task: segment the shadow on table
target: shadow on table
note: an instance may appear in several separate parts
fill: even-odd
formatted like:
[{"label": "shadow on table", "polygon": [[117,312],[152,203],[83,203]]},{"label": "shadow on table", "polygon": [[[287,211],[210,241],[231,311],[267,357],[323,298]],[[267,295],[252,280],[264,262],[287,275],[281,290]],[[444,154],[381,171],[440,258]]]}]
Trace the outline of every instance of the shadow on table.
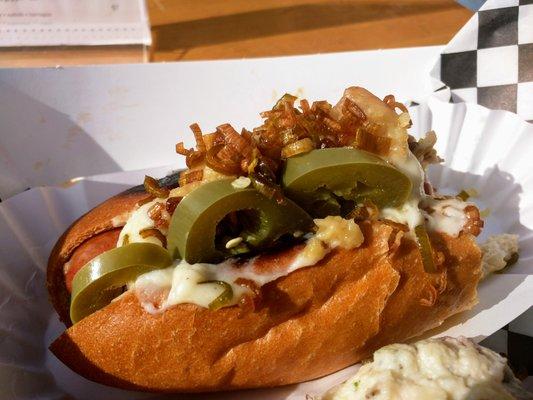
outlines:
[{"label": "shadow on table", "polygon": [[261,10],[175,23],[154,27],[157,37],[156,48],[164,51],[181,49],[185,52],[191,48],[243,40],[322,28],[332,27],[417,14],[448,9],[453,6],[449,1],[441,1],[428,3],[424,1],[414,1],[407,4],[396,1],[383,2],[377,3],[369,1],[362,2],[333,2],[326,4],[307,4]]}]

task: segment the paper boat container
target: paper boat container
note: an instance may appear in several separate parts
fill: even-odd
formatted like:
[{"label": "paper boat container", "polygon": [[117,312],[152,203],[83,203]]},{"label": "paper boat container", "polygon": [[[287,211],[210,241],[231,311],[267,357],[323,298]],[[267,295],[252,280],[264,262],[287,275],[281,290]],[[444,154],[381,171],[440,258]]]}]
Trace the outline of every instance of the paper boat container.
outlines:
[{"label": "paper boat container", "polygon": [[[315,395],[344,380],[356,370],[355,366],[316,381],[274,389],[195,396],[187,395],[165,396],[128,392],[99,385],[81,378],[57,361],[47,348],[50,343],[63,329],[48,302],[44,285],[47,257],[55,241],[71,222],[98,203],[134,184],[141,182],[145,170],[89,177],[68,187],[48,187],[32,189],[0,203],[0,386],[3,399],[101,399],[161,399],[165,398],[182,399],[196,398],[217,399],[304,399],[306,394]],[[477,105],[444,103],[437,99],[431,99],[426,103],[411,110],[414,124],[412,134],[418,136],[433,128],[438,134],[437,152],[446,160],[444,166],[432,167],[430,175],[435,186],[444,193],[456,193],[463,189],[476,188],[480,194],[475,200],[482,209],[490,209],[482,239],[489,234],[500,232],[517,233],[520,237],[520,261],[506,272],[491,277],[479,285],[479,304],[472,310],[452,318],[442,327],[434,331],[433,335],[464,335],[480,340],[507,324],[533,304],[533,278],[531,274],[533,255],[533,126],[522,121],[515,114],[488,110]],[[151,175],[163,175],[176,166],[149,170]]]}]

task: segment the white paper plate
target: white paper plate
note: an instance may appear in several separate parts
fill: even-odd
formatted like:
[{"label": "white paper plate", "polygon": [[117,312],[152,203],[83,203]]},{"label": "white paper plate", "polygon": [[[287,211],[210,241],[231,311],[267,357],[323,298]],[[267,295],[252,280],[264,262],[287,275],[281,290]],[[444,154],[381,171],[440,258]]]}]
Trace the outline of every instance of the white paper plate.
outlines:
[{"label": "white paper plate", "polygon": [[[0,204],[0,384],[3,399],[59,399],[68,394],[77,399],[162,399],[171,397],[127,392],[98,385],[78,376],[56,360],[46,347],[63,329],[48,302],[44,283],[47,257],[55,241],[71,222],[98,203],[140,181],[145,171],[94,176],[67,188],[51,187],[37,188],[24,192]],[[442,192],[456,193],[462,189],[475,188],[481,193],[477,201],[482,209],[489,208],[491,213],[487,220],[483,237],[490,233],[508,232],[520,235],[520,262],[503,274],[496,275],[481,283],[479,289],[480,302],[473,310],[453,318],[431,334],[465,335],[480,340],[507,324],[533,304],[533,278],[530,273],[533,260],[533,173],[533,126],[522,121],[515,114],[499,111],[490,111],[477,105],[444,103],[432,98],[428,103],[412,109],[413,135],[418,136],[433,128],[438,134],[437,150],[446,159],[445,166],[433,167],[430,174],[435,186]],[[197,396],[173,396],[174,399],[202,398],[221,399],[304,399],[306,394],[317,394],[344,380],[356,370],[355,366],[316,381],[270,390],[260,390]],[[153,175],[164,175],[171,166],[148,171]]]}]

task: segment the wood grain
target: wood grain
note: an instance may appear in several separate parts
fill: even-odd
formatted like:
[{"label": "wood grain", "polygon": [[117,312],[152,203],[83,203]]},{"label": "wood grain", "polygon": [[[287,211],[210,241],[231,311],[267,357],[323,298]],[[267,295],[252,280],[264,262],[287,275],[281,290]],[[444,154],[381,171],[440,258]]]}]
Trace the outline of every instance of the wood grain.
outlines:
[{"label": "wood grain", "polygon": [[39,47],[26,47],[0,48],[0,67],[9,67],[13,68],[22,67],[47,67],[79,65],[100,64],[133,63],[140,63],[148,61],[148,50],[142,45],[124,45],[122,46],[61,46]]},{"label": "wood grain", "polygon": [[194,60],[274,56],[433,45],[447,43],[473,14],[452,0],[338,0],[334,1],[318,0],[263,0],[259,1],[243,0],[146,0],[151,22],[153,43],[148,56],[143,46],[92,46],[0,49],[0,67],[75,65],[130,62]]},{"label": "wood grain", "polygon": [[430,45],[447,43],[473,13],[450,0],[414,0],[338,1],[308,0],[274,1],[270,0],[256,1],[239,0],[227,1],[222,0],[192,1],[148,0],[154,42],[150,56],[153,61],[187,60],[254,57],[299,54]]}]

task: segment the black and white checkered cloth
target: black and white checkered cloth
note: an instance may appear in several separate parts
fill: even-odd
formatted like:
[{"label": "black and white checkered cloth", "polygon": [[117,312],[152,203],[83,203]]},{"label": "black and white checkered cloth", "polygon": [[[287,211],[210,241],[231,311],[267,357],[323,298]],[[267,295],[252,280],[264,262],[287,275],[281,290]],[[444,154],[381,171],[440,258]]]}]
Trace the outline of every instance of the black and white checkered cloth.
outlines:
[{"label": "black and white checkered cloth", "polygon": [[[431,73],[439,82],[435,87],[437,91],[441,89],[443,84],[451,88],[451,102],[474,102],[492,109],[502,109],[516,113],[526,120],[533,122],[533,0],[488,0],[446,46]],[[528,377],[531,391],[533,383],[533,339],[531,332],[533,311],[531,309],[509,325],[485,339],[482,344],[499,352],[506,354],[515,372],[522,378]],[[521,320],[521,327],[514,326]]]},{"label": "black and white checkered cloth", "polygon": [[432,71],[432,76],[438,79],[451,89],[451,102],[474,102],[492,109],[502,109],[517,113],[526,120],[533,121],[533,0],[488,0],[460,31],[444,49],[439,61]]}]

